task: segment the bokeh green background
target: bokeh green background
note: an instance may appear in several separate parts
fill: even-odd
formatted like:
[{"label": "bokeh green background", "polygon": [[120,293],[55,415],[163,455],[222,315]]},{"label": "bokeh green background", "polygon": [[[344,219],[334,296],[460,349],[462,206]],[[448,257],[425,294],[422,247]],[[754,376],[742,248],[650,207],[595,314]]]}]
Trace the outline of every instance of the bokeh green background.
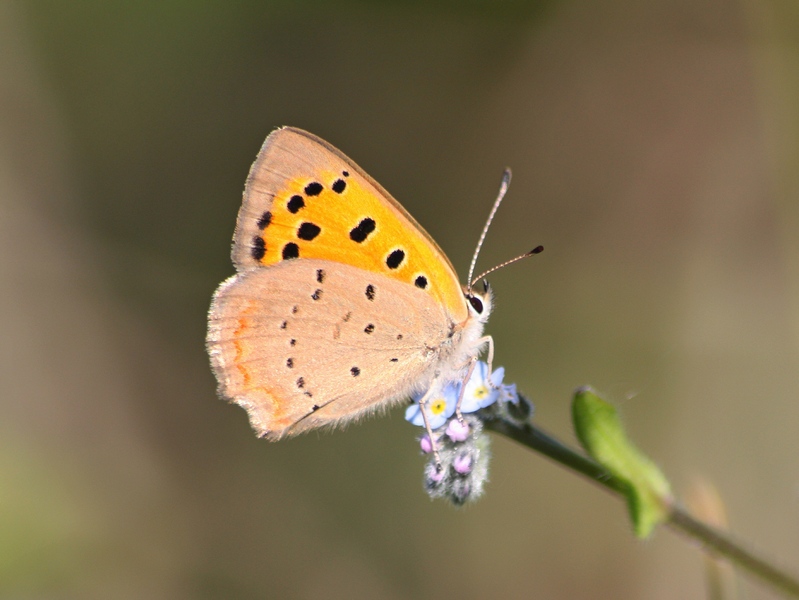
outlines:
[{"label": "bokeh green background", "polygon": [[[699,551],[665,530],[646,543],[634,540],[621,502],[517,445],[495,438],[491,480],[483,500],[462,510],[428,500],[421,488],[422,459],[401,410],[336,432],[271,444],[253,437],[242,409],[218,401],[204,348],[205,313],[215,285],[232,273],[229,245],[246,173],[265,135],[276,126],[290,124],[310,130],[342,149],[394,194],[440,243],[463,275],[505,165],[514,168],[514,181],[479,260],[484,268],[543,243],[545,254],[491,276],[498,303],[489,327],[508,377],[536,401],[538,423],[570,442],[569,399],[574,387],[590,383],[619,406],[631,435],[664,469],[683,498],[703,479],[720,491],[733,530],[796,569],[799,563],[799,10],[789,1],[663,0],[590,3],[550,2],[1,2],[0,13],[0,260],[2,271],[0,439],[0,598],[342,598],[509,598],[662,599],[703,597],[703,567]],[[743,584],[749,599],[772,597],[759,587]]]}]

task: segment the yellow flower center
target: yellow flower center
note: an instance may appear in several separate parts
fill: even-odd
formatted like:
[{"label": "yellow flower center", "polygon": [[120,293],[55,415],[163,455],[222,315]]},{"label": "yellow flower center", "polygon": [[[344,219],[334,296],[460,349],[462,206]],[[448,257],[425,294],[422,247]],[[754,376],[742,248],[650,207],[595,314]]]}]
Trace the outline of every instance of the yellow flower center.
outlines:
[{"label": "yellow flower center", "polygon": [[474,394],[477,399],[482,399],[486,397],[489,393],[488,388],[484,385],[479,387],[475,390]]},{"label": "yellow flower center", "polygon": [[438,398],[433,400],[430,405],[430,409],[431,413],[435,415],[439,415],[444,413],[446,408],[446,400],[443,398]]}]

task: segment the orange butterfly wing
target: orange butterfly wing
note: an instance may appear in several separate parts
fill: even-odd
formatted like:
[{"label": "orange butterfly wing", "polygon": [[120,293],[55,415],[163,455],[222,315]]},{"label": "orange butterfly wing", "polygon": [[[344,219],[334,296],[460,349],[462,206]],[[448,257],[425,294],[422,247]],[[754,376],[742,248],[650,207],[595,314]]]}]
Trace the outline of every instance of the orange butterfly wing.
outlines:
[{"label": "orange butterfly wing", "polygon": [[267,138],[249,174],[235,232],[232,258],[238,272],[276,264],[284,260],[311,258],[343,263],[390,277],[424,290],[443,308],[455,323],[463,323],[469,315],[461,287],[451,263],[432,238],[396,200],[352,161],[330,144],[303,130],[287,127],[272,132]]}]

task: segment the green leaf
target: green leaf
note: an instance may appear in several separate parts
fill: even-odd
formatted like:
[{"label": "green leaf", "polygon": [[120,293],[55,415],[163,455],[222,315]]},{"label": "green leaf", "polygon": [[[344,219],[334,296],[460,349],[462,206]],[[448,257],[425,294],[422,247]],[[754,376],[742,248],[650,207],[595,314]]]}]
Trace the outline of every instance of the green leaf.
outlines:
[{"label": "green leaf", "polygon": [[629,441],[621,424],[616,409],[596,395],[591,388],[579,388],[575,393],[572,406],[574,428],[581,444],[587,452],[619,481],[621,488],[627,499],[628,507],[636,535],[640,538],[647,538],[654,528],[667,519],[672,501],[670,484],[657,466]]}]

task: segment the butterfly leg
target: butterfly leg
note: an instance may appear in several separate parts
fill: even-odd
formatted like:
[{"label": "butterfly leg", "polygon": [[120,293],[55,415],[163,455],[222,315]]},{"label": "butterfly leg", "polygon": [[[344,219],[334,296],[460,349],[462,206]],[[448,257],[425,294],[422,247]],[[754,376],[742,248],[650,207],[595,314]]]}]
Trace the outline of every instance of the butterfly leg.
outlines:
[{"label": "butterfly leg", "polygon": [[[462,380],[462,384],[456,405],[455,414],[460,422],[464,422],[463,416],[460,410],[465,392],[466,384],[470,379],[477,363],[478,357],[474,356],[470,361],[466,375]],[[488,379],[490,387],[495,387],[491,381],[492,367],[494,351],[493,338],[490,336],[485,336],[477,340],[477,348],[487,343],[488,347],[487,359],[488,371]]]},{"label": "butterfly leg", "polygon": [[432,451],[435,459],[437,472],[441,472],[442,464],[438,450],[437,442],[430,425],[426,409],[431,397],[437,388],[435,381],[419,401],[419,405],[426,431],[430,439]]},{"label": "butterfly leg", "polygon": [[471,359],[465,376],[462,380],[458,398],[456,403],[455,414],[459,422],[463,425],[464,421],[463,415],[461,411],[461,407],[465,392],[466,384],[470,379],[476,366],[477,360],[476,356]]},{"label": "butterfly leg", "polygon": [[490,336],[484,336],[478,340],[478,344],[486,343],[488,345],[487,358],[487,367],[488,365],[487,375],[488,381],[490,386],[495,389],[499,389],[492,383],[491,376],[493,372],[493,367],[492,369],[494,354],[494,349],[493,338]]}]

